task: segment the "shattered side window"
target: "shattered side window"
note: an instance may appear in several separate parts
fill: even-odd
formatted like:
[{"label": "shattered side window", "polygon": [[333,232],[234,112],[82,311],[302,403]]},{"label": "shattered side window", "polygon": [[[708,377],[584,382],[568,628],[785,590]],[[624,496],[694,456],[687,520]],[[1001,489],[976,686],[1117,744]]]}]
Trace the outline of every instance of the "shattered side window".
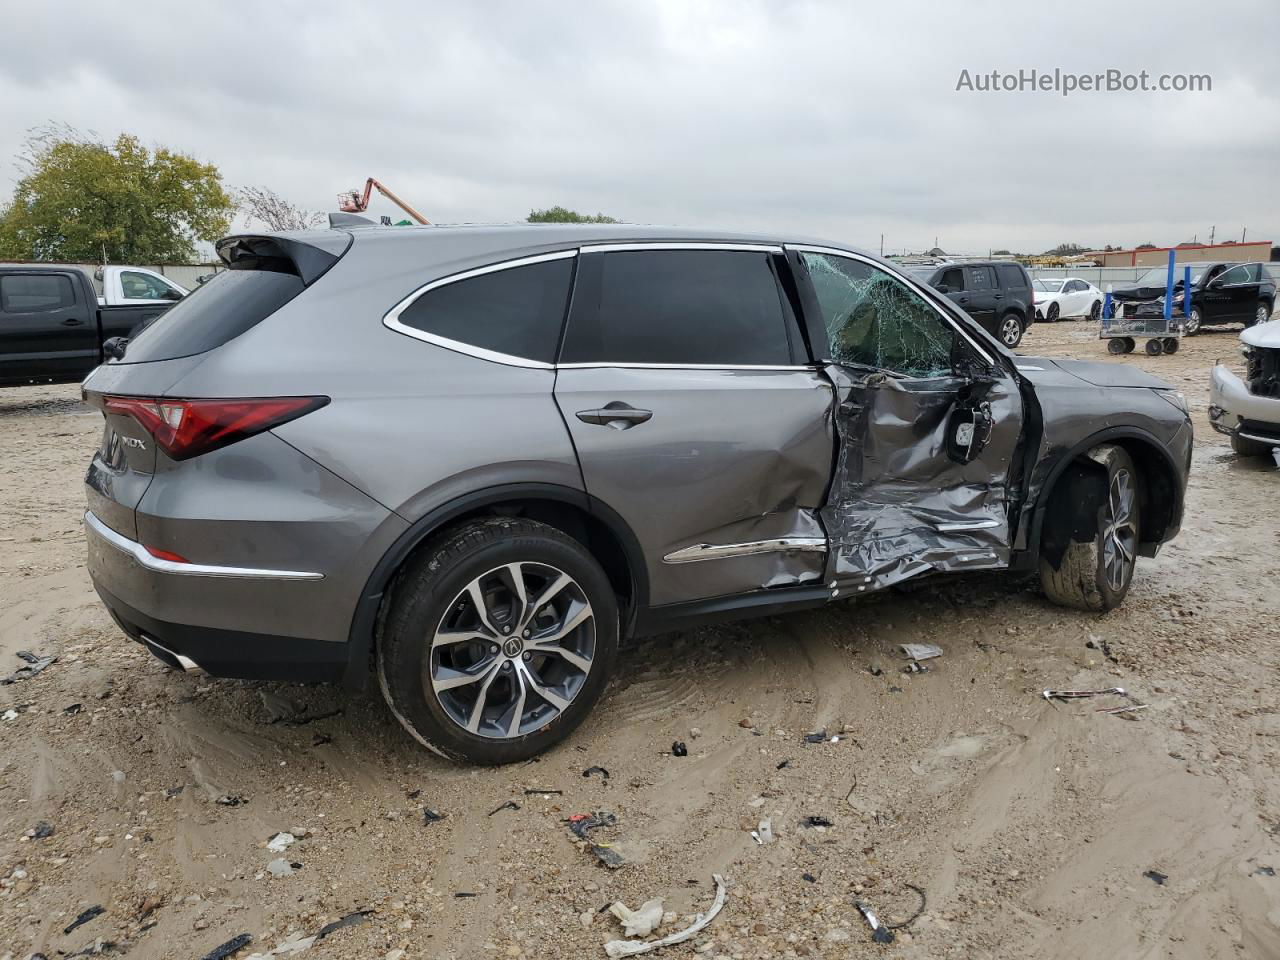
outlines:
[{"label": "shattered side window", "polygon": [[903,283],[877,267],[853,259],[818,253],[802,254],[812,280],[828,334],[833,360],[841,364],[870,366],[914,377],[934,377],[950,374],[954,332],[927,301]]}]

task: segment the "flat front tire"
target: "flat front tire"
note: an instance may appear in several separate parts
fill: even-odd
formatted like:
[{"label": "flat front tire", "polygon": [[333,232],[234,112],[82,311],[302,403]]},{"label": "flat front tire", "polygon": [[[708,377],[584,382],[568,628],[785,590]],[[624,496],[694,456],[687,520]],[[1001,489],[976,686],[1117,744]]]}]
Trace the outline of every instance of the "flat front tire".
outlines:
[{"label": "flat front tire", "polygon": [[397,578],[391,592],[387,614],[378,637],[378,674],[383,694],[397,719],[421,744],[450,759],[493,765],[530,759],[564,738],[581,722],[603,692],[616,660],[619,627],[616,597],[605,573],[582,544],[551,526],[524,519],[486,518],[457,527],[428,545]]},{"label": "flat front tire", "polygon": [[1062,606],[1098,612],[1112,609],[1120,604],[1129,590],[1136,565],[1140,528],[1137,470],[1130,456],[1121,446],[1106,444],[1090,449],[1088,457],[1105,469],[1106,493],[1099,496],[1096,504],[1086,505],[1055,501],[1050,509],[1075,509],[1071,529],[1082,533],[1083,539],[1071,538],[1056,566],[1042,552],[1039,563],[1042,588],[1049,599]]}]

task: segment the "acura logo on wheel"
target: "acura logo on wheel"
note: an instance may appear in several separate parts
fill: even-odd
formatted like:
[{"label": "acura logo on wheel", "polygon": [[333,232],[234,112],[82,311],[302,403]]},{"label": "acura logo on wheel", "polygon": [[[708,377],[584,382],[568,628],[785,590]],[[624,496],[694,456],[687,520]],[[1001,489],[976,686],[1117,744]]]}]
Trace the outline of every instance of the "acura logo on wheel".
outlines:
[{"label": "acura logo on wheel", "polygon": [[519,639],[513,638],[508,638],[503,645],[503,651],[506,656],[513,658],[520,654],[523,645]]}]

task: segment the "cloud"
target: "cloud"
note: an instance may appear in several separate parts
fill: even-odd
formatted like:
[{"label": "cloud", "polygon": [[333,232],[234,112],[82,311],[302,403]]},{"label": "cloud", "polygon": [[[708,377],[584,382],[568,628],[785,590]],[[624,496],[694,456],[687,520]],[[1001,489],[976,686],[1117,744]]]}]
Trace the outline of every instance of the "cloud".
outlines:
[{"label": "cloud", "polygon": [[[25,128],[58,119],[109,137],[123,130],[219,164],[228,183],[266,185],[306,208],[334,210],[336,194],[376,175],[438,222],[511,220],[554,203],[631,220],[791,231],[877,248],[930,247],[977,253],[996,246],[1036,251],[1064,241],[1095,243],[1179,242],[1196,233],[1280,238],[1280,191],[1272,189],[1280,146],[1280,60],[1246,40],[1280,33],[1280,7],[1269,0],[1221,4],[1077,2],[1051,10],[1008,4],[681,2],[294,3],[185,7],[138,0],[127,7],[36,4],[6,22],[6,56],[0,59],[0,158],[17,153]],[[959,74],[1055,69],[1084,74],[1107,70],[1211,74],[1214,88],[1208,93],[974,93],[955,90]],[[10,189],[15,173],[0,164],[0,192]],[[381,199],[373,213],[399,213]]]}]

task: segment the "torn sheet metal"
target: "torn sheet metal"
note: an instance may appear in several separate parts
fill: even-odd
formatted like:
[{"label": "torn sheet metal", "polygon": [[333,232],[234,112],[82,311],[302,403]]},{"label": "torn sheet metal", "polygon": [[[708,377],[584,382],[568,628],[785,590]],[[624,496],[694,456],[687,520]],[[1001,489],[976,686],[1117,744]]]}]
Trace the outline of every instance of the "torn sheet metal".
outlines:
[{"label": "torn sheet metal", "polygon": [[[815,509],[799,507],[792,501],[771,512],[702,532],[691,544],[683,545],[664,554],[664,564],[699,564],[685,568],[686,572],[706,580],[711,595],[762,587],[769,588],[819,581],[824,575],[828,542]],[[754,578],[748,584],[742,580],[747,574]]]},{"label": "torn sheet metal", "polygon": [[[963,378],[900,379],[833,365],[827,368],[837,390],[835,425],[840,440],[834,477],[827,504],[819,514],[832,542],[826,577],[846,592],[863,592],[882,588],[927,572],[1001,568],[1009,564],[1010,542],[1008,476],[1021,431],[1022,403],[1016,382],[1004,376],[976,385]],[[958,463],[947,446],[956,406],[976,401],[990,421],[985,444],[975,460]]]}]

